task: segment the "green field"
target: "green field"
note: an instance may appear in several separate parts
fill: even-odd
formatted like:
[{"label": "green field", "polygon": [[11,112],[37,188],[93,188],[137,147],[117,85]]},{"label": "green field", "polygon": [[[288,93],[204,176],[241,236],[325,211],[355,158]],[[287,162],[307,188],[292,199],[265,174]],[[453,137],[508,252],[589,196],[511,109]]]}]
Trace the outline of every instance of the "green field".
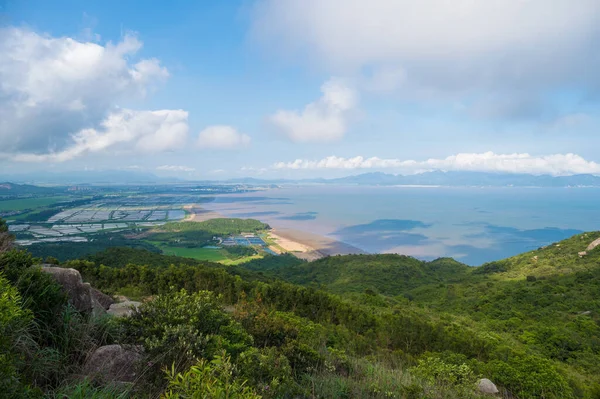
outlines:
[{"label": "green field", "polygon": [[228,260],[226,253],[222,250],[218,249],[192,248],[173,247],[165,245],[161,243],[155,242],[154,244],[160,248],[165,255],[169,255],[192,258],[199,260],[203,260],[217,262]]},{"label": "green field", "polygon": [[263,257],[263,255],[243,256],[245,257],[234,258],[225,250],[221,249],[205,248],[192,248],[176,247],[163,244],[165,243],[154,241],[148,241],[151,243],[161,249],[165,255],[168,255],[184,257],[200,260],[216,262],[227,265],[235,265]]},{"label": "green field", "polygon": [[68,197],[60,196],[53,197],[32,198],[0,201],[0,211],[15,211],[29,209],[39,208],[48,206],[65,200]]}]

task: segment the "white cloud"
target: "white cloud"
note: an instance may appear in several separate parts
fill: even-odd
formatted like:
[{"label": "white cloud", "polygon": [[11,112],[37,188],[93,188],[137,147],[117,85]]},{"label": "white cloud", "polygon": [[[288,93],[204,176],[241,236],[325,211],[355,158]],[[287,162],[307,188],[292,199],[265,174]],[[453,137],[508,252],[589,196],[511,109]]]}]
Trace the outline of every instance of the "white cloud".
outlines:
[{"label": "white cloud", "polygon": [[[375,78],[374,86],[394,87],[405,80],[403,93],[408,85],[414,91],[420,89],[462,93],[466,90],[496,90],[518,96],[522,90],[542,91],[548,88],[575,87],[588,91],[592,85],[600,89],[600,58],[596,57],[597,42],[600,38],[600,2],[596,0],[580,0],[575,3],[571,0],[347,0],[258,0],[253,15],[252,35],[271,49],[315,63],[332,73],[347,74],[366,70],[383,71],[383,75]],[[396,75],[392,71],[404,71]]]},{"label": "white cloud", "polygon": [[198,147],[202,148],[219,149],[233,149],[239,147],[247,146],[251,140],[249,136],[245,134],[237,132],[237,130],[231,126],[221,125],[217,125],[213,126],[210,126],[201,131],[199,134],[197,142]]},{"label": "white cloud", "polygon": [[352,110],[356,107],[358,100],[356,92],[338,79],[331,79],[322,85],[321,90],[323,94],[318,100],[305,106],[304,111],[294,111],[280,110],[269,117],[269,122],[278,132],[289,137],[293,142],[325,142],[337,140],[343,137],[347,129],[348,119]]},{"label": "white cloud", "polygon": [[179,165],[163,165],[158,167],[155,169],[161,171],[174,172],[192,172],[196,170],[195,168]]},{"label": "white cloud", "polygon": [[487,153],[462,153],[442,159],[429,159],[424,161],[391,159],[382,159],[377,157],[365,158],[361,156],[346,158],[331,156],[317,161],[298,159],[292,162],[279,162],[273,165],[273,169],[309,169],[313,170],[322,169],[393,169],[401,173],[410,174],[431,171],[467,171],[490,172],[541,174],[547,174],[555,176],[579,174],[595,174],[600,175],[600,164],[592,161],[588,161],[576,154],[557,154],[541,156],[533,156],[527,153],[501,154]]},{"label": "white cloud", "polygon": [[180,110],[137,111],[121,109],[112,113],[101,123],[99,128],[91,128],[83,129],[71,135],[64,149],[45,153],[18,153],[10,157],[15,161],[26,162],[64,162],[87,154],[102,153],[110,150],[117,152],[155,153],[177,149],[184,146],[188,135],[187,112]]},{"label": "white cloud", "polygon": [[[155,59],[135,59],[135,54],[143,45],[134,35],[127,35],[118,43],[107,43],[103,45],[93,42],[79,41],[69,37],[53,37],[36,33],[26,28],[0,27],[0,147],[7,152],[45,153],[49,151],[60,152],[70,145],[71,138],[76,137],[81,141],[88,142],[87,134],[95,134],[85,129],[112,121],[114,117],[113,108],[117,101],[143,96],[155,84],[168,77],[168,71]],[[152,143],[140,142],[141,146],[152,147]]]}]

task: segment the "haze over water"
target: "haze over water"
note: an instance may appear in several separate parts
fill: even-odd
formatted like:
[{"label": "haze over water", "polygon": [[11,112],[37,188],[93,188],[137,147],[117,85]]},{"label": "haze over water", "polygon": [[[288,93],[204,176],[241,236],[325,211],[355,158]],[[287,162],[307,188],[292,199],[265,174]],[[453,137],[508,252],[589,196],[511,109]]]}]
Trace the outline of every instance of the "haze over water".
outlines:
[{"label": "haze over water", "polygon": [[400,253],[427,260],[448,255],[472,266],[511,256],[561,240],[583,231],[598,230],[600,223],[600,188],[460,188],[438,187],[299,186],[290,186],[256,193],[221,196],[204,206],[228,216],[256,218],[279,228],[290,228],[331,237],[370,253]]}]

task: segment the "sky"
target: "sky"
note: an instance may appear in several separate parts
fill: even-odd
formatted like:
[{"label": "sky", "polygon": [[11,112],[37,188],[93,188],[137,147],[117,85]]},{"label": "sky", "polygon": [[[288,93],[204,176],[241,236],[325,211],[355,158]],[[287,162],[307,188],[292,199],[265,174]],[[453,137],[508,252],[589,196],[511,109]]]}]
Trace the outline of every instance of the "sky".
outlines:
[{"label": "sky", "polygon": [[587,173],[600,175],[600,0],[332,0],[124,1],[0,0],[0,174],[108,170],[135,171],[185,179],[224,179],[244,176],[266,178],[334,177],[377,171],[399,174],[457,170],[564,175]]}]

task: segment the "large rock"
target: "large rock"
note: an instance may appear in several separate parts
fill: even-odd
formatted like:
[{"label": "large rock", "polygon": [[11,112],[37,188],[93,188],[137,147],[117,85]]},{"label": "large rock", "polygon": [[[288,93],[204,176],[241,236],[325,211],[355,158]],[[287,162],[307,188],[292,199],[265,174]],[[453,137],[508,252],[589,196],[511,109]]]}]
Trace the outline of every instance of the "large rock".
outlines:
[{"label": "large rock", "polygon": [[481,393],[488,394],[495,394],[499,392],[496,386],[493,382],[488,379],[485,378],[480,380],[478,384],[478,388]]},{"label": "large rock", "polygon": [[141,348],[137,347],[124,347],[120,345],[109,345],[100,347],[93,352],[86,362],[83,368],[83,374],[92,380],[102,384],[129,382],[135,382],[137,375],[137,363],[142,357]]},{"label": "large rock", "polygon": [[92,287],[91,290],[92,297],[107,311],[110,307],[115,301],[111,297]]},{"label": "large rock", "polygon": [[57,282],[61,285],[68,295],[70,303],[78,310],[82,312],[88,312],[92,311],[93,307],[91,291],[91,287],[89,283],[83,283],[80,273],[74,269],[42,265],[42,271],[51,274]]},{"label": "large rock", "polygon": [[600,246],[600,239],[597,239],[590,243],[586,249],[586,251],[591,251],[597,247]]},{"label": "large rock", "polygon": [[107,312],[107,313],[117,317],[126,317],[131,315],[141,304],[140,302],[125,300],[125,301],[117,303],[112,304]]},{"label": "large rock", "polygon": [[69,302],[80,312],[92,312],[93,315],[98,316],[104,314],[112,302],[112,298],[91,287],[89,283],[84,283],[80,274],[77,270],[69,268],[62,268],[47,264],[43,264],[41,270],[52,275],[55,280],[63,287],[69,298]]}]

